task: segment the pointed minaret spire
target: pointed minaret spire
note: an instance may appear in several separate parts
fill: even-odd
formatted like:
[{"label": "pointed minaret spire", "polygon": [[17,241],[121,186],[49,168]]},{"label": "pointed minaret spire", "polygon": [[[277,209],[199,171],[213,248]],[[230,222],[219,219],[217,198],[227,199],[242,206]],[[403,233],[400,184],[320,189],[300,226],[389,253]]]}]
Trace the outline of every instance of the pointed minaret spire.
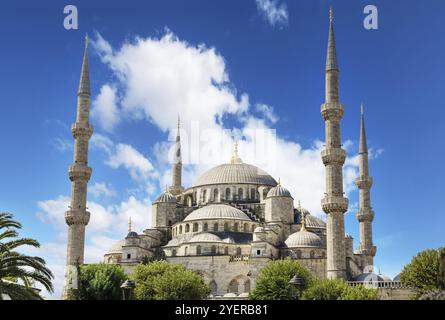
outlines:
[{"label": "pointed minaret spire", "polygon": [[78,91],[78,95],[86,95],[90,96],[91,94],[90,84],[89,69],[88,47],[88,34],[86,34],[85,39],[85,44],[84,55],[83,59],[81,75],[79,85]]},{"label": "pointed minaret spire", "polygon": [[180,129],[180,117],[178,114],[177,131],[175,146],[175,150],[172,169],[172,185],[169,191],[174,195],[179,195],[183,191],[182,182],[182,156],[181,152]]},{"label": "pointed minaret spire", "polygon": [[339,99],[339,70],[337,60],[334,33],[332,7],[330,13],[329,31],[325,75],[325,102],[321,107],[321,113],[325,123],[325,149],[321,152],[322,161],[326,168],[326,189],[325,196],[321,202],[323,211],[327,214],[327,233],[326,237],[327,257],[327,279],[346,279],[346,260],[344,234],[344,215],[348,209],[348,199],[344,196],[343,183],[343,167],[346,157],[346,152],[342,149],[341,134],[341,120],[344,113],[344,109]]},{"label": "pointed minaret spire", "polygon": [[360,225],[360,243],[359,247],[356,251],[357,254],[362,254],[364,258],[362,267],[363,269],[368,268],[373,265],[373,260],[376,253],[376,248],[373,244],[372,235],[372,222],[374,218],[374,212],[371,206],[371,199],[370,190],[372,186],[373,180],[369,174],[368,151],[365,131],[364,114],[363,105],[362,103],[361,110],[360,142],[359,145],[359,175],[356,180],[356,184],[359,189],[359,203],[360,205],[359,210],[356,215]]},{"label": "pointed minaret spire", "polygon": [[333,23],[333,14],[332,5],[330,8],[330,24],[328,40],[327,56],[326,63],[326,70],[338,70],[335,41]]},{"label": "pointed minaret spire", "polygon": [[364,111],[363,102],[361,105],[361,119],[360,134],[359,153],[359,154],[363,154],[364,153],[368,154],[367,142],[366,137],[365,127],[364,118]]},{"label": "pointed minaret spire", "polygon": [[90,86],[88,56],[88,36],[86,36],[85,43],[85,47],[79,86],[77,96],[77,114],[76,119],[71,128],[74,140],[74,156],[73,163],[69,168],[68,173],[71,184],[71,200],[69,208],[65,213],[65,219],[68,226],[67,255],[65,278],[65,284],[63,292],[63,299],[68,298],[72,292],[78,288],[75,283],[77,278],[77,268],[84,263],[85,228],[89,221],[91,213],[87,211],[87,186],[92,173],[92,168],[88,166],[88,152],[89,140],[93,134],[93,129],[89,122],[90,104],[90,97],[91,93]]}]

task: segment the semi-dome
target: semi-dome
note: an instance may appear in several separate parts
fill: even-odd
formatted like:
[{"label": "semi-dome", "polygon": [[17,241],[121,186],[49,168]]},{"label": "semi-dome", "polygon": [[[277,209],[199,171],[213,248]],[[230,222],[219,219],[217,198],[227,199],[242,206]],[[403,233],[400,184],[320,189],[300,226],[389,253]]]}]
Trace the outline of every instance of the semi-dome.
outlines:
[{"label": "semi-dome", "polygon": [[138,234],[136,232],[132,231],[130,231],[127,235],[126,237],[128,238],[131,237],[138,237]]},{"label": "semi-dome", "polygon": [[184,222],[189,221],[207,219],[222,219],[251,220],[244,212],[236,208],[229,205],[217,204],[212,204],[214,205],[209,205],[193,211],[183,220]]},{"label": "semi-dome", "polygon": [[217,235],[210,233],[201,233],[192,237],[188,242],[221,242],[222,240]]},{"label": "semi-dome", "polygon": [[253,165],[242,163],[230,163],[228,164],[223,164],[213,168],[202,174],[196,182],[194,186],[225,184],[247,184],[271,186],[276,187],[277,183],[273,177],[263,170]]},{"label": "semi-dome", "polygon": [[[326,223],[322,220],[310,214],[308,210],[302,208],[302,210],[305,215],[305,223],[306,227],[311,228],[316,228],[325,229],[326,227]],[[298,210],[296,213],[296,223],[299,224],[301,223],[301,215]]]},{"label": "semi-dome", "polygon": [[301,230],[303,231],[296,232],[292,234],[286,239],[285,243],[288,248],[305,247],[322,247],[322,241],[320,237],[314,233],[306,231],[307,230]]},{"label": "semi-dome", "polygon": [[291,199],[291,195],[290,192],[279,183],[278,185],[269,190],[269,191],[267,194],[267,198],[272,197],[290,197]]},{"label": "semi-dome", "polygon": [[154,203],[176,203],[177,201],[176,197],[174,195],[167,191],[165,191],[156,199]]},{"label": "semi-dome", "polygon": [[108,254],[118,253],[122,253],[122,248],[125,244],[125,240],[120,240],[116,242],[112,245],[112,247],[108,250]]}]

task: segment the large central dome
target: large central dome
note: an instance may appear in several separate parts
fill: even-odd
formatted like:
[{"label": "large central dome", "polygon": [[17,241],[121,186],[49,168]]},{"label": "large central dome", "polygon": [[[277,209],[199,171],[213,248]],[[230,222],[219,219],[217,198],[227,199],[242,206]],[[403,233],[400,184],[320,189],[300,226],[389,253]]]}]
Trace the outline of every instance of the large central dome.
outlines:
[{"label": "large central dome", "polygon": [[222,184],[248,184],[272,186],[278,185],[274,178],[263,170],[253,165],[242,163],[230,163],[220,165],[209,170],[200,177],[195,184],[195,186]]}]

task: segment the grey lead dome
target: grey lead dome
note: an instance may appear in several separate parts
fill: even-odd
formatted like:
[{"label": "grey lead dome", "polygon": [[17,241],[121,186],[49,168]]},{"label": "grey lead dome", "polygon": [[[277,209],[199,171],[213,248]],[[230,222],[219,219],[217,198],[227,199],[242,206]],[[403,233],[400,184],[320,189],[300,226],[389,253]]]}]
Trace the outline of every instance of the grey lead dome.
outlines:
[{"label": "grey lead dome", "polygon": [[209,170],[202,175],[196,182],[194,186],[212,185],[221,184],[248,184],[272,186],[276,186],[277,184],[276,180],[265,171],[253,165],[242,163],[231,163],[227,164],[223,164]]}]

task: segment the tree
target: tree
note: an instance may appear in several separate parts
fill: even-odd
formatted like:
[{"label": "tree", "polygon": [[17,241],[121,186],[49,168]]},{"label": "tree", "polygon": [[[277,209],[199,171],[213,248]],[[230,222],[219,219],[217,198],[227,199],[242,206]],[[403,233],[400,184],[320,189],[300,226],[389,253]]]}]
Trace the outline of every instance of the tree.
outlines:
[{"label": "tree", "polygon": [[400,275],[401,283],[416,290],[417,293],[416,298],[425,293],[441,289],[441,284],[445,281],[442,277],[440,266],[440,256],[439,251],[442,255],[444,248],[437,250],[426,250],[418,253],[411,261],[411,262],[404,267]]},{"label": "tree", "polygon": [[[268,262],[266,266],[262,269],[255,286],[254,290],[250,293],[249,298],[253,300],[293,300],[301,296],[303,290],[311,285],[312,279],[310,271],[304,267],[297,261],[288,258],[283,260],[277,260]],[[294,275],[303,278],[304,282],[304,286],[300,289],[288,283]]]},{"label": "tree", "polygon": [[191,300],[204,299],[208,297],[210,293],[210,288],[204,282],[201,276],[194,272],[187,269],[182,265],[171,264],[165,261],[155,261],[147,264],[139,264],[134,270],[133,277],[135,284],[135,298],[138,300]]},{"label": "tree", "polygon": [[303,295],[303,299],[308,300],[338,300],[342,295],[348,288],[348,284],[343,281],[339,280],[332,280],[325,279],[321,280],[317,280],[313,281],[313,283],[308,289],[304,291]]},{"label": "tree", "polygon": [[76,297],[80,300],[122,300],[122,292],[120,287],[127,277],[120,265],[106,264],[100,263],[102,264],[92,264],[80,266],[79,279],[79,289]]},{"label": "tree", "polygon": [[303,295],[303,299],[308,300],[378,300],[378,294],[376,289],[367,288],[361,285],[354,287],[349,286],[345,281],[337,279],[334,280],[324,279],[322,280],[315,280],[312,285],[308,289],[304,291]]},{"label": "tree", "polygon": [[27,238],[18,238],[19,235],[17,230],[22,228],[21,224],[13,219],[13,215],[8,213],[0,213],[0,301],[3,295],[7,295],[14,300],[33,300],[42,299],[37,290],[33,288],[34,284],[41,284],[48,292],[53,292],[52,280],[53,276],[51,272],[46,266],[44,259],[35,256],[31,256],[17,252],[16,249],[23,246],[30,246],[36,248],[40,247],[39,242],[33,239]]}]

